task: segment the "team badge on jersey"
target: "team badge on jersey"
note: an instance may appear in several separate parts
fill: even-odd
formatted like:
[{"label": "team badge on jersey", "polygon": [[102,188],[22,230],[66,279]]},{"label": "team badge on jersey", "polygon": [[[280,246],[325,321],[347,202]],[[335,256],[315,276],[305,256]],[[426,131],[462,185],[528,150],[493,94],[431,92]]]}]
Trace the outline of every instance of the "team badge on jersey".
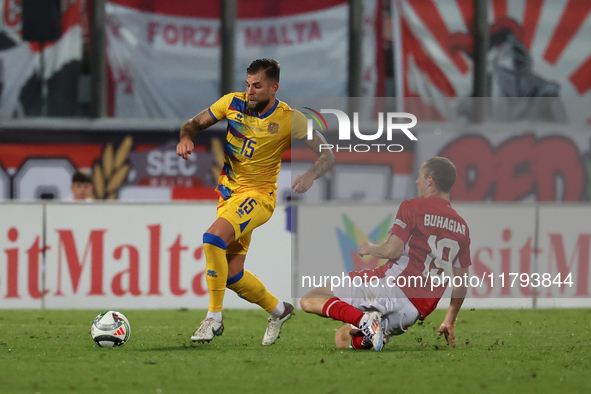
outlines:
[{"label": "team badge on jersey", "polygon": [[268,132],[272,134],[276,134],[278,131],[279,127],[278,123],[272,122],[268,124]]}]

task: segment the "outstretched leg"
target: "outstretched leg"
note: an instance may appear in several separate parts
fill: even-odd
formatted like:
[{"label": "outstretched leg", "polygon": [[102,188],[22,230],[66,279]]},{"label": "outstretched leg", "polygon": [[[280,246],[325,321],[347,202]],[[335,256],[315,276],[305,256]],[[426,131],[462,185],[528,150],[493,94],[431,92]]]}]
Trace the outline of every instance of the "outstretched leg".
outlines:
[{"label": "outstretched leg", "polygon": [[330,317],[336,320],[351,324],[359,328],[368,339],[370,339],[373,345],[376,350],[381,350],[383,343],[383,332],[381,326],[381,318],[378,312],[365,313],[334,296],[333,292],[327,288],[318,288],[309,292],[301,299],[300,304],[302,308],[305,312],[312,313],[325,317]]},{"label": "outstretched leg", "polygon": [[329,317],[359,327],[360,322],[365,313],[334,296],[333,292],[327,288],[318,288],[309,292],[301,299],[300,304],[303,310],[308,313],[313,313],[323,317]]},{"label": "outstretched leg", "polygon": [[249,302],[259,305],[269,313],[268,324],[262,342],[263,345],[271,345],[278,339],[281,331],[282,325],[294,315],[294,309],[292,305],[286,302],[281,301],[271,293],[267,289],[261,281],[254,275],[250,272],[244,269],[245,254],[228,254],[227,257],[229,270],[227,287]]},{"label": "outstretched leg", "polygon": [[249,271],[244,269],[245,254],[227,254],[228,272],[227,287],[249,302],[256,304],[270,313],[276,309],[280,303],[278,299],[273,294],[269,292],[261,281]]}]

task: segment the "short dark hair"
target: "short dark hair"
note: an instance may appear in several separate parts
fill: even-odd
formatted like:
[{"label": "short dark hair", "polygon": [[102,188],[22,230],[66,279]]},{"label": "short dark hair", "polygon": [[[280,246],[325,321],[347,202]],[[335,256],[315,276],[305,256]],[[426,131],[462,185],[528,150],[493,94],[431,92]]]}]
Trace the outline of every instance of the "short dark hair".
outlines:
[{"label": "short dark hair", "polygon": [[262,58],[253,61],[247,69],[247,74],[252,75],[264,70],[267,78],[273,82],[279,82],[280,76],[280,64],[276,60],[272,59]]},{"label": "short dark hair", "polygon": [[79,171],[75,173],[72,178],[72,183],[88,183],[92,184],[92,178],[88,175],[82,172]]},{"label": "short dark hair", "polygon": [[456,167],[449,159],[442,157],[433,157],[425,162],[423,165],[425,168],[425,176],[427,177],[431,176],[433,179],[437,188],[446,193],[449,193],[456,179],[457,173]]}]

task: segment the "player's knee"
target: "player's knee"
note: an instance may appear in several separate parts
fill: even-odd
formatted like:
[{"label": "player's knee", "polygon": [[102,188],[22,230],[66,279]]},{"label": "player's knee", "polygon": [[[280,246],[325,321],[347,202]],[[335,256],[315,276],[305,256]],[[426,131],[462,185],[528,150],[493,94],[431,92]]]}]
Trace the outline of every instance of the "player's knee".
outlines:
[{"label": "player's knee", "polygon": [[219,218],[209,227],[204,235],[208,234],[211,236],[217,237],[221,239],[228,245],[235,240],[236,235],[234,228],[230,222],[223,218]]},{"label": "player's knee", "polygon": [[317,298],[311,297],[305,297],[300,300],[300,305],[302,309],[303,310],[308,313],[320,313],[322,310],[322,306],[319,301],[321,301]]},{"label": "player's knee", "polygon": [[302,310],[306,312],[310,312],[310,305],[311,301],[310,298],[304,297],[300,299],[300,306]]},{"label": "player's knee", "polygon": [[[203,243],[204,247],[207,245],[212,245],[219,248],[223,250],[226,250],[228,245],[226,241],[217,235],[212,233],[207,232],[203,234]],[[205,251],[206,255],[207,253],[207,248]]]}]

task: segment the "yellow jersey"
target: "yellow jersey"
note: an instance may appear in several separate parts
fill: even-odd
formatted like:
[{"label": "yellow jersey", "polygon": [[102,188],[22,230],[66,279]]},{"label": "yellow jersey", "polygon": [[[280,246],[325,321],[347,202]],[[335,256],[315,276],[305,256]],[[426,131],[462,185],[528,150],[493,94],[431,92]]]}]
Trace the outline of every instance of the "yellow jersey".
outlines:
[{"label": "yellow jersey", "polygon": [[307,120],[301,112],[290,108],[287,104],[276,99],[273,107],[264,114],[258,115],[247,110],[248,98],[247,92],[226,94],[209,108],[210,115],[217,121],[226,118],[228,122],[224,164],[216,189],[224,200],[229,199],[233,193],[255,190],[272,195],[276,194],[278,173],[280,169],[282,156],[291,143],[292,138],[305,138],[307,134]]}]

